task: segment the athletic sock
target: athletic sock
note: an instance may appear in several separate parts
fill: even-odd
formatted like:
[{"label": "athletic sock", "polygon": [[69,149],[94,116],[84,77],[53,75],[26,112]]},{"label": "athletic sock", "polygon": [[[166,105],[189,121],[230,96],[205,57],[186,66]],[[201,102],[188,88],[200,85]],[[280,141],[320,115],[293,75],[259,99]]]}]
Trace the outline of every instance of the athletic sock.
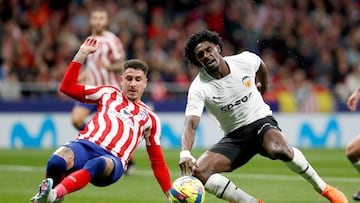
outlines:
[{"label": "athletic sock", "polygon": [[360,171],[360,161],[358,161],[351,164],[356,168],[356,169],[359,173]]},{"label": "athletic sock", "polygon": [[299,174],[309,182],[313,185],[314,189],[320,193],[325,189],[326,185],[324,181],[317,173],[308,162],[304,156],[301,151],[293,147],[292,150],[293,148],[294,155],[293,160],[286,162],[284,162],[287,167],[291,170]]},{"label": "athletic sock", "polygon": [[210,176],[205,185],[206,190],[210,193],[214,194],[217,197],[224,200],[231,202],[238,203],[242,203],[247,202],[245,203],[257,202],[257,200],[236,186],[235,184],[225,177],[219,174],[214,174]]},{"label": "athletic sock", "polygon": [[55,189],[57,193],[57,198],[60,198],[70,193],[81,189],[87,185],[90,182],[91,178],[90,173],[85,169],[81,169],[77,171],[72,173],[66,177],[64,179],[59,185],[55,187]]},{"label": "athletic sock", "polygon": [[54,182],[53,183],[54,186],[58,185],[63,179],[65,176],[66,169],[67,165],[65,160],[61,157],[55,154],[53,154],[49,159],[47,163],[46,172],[46,178],[52,178]]}]

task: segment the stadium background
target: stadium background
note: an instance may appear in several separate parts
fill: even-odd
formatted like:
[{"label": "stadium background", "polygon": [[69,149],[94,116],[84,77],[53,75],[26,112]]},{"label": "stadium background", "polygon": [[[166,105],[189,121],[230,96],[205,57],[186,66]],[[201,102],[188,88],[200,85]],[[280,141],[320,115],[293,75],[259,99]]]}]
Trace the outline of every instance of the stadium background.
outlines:
[{"label": "stadium background", "polygon": [[[110,0],[100,1],[78,0],[11,0],[0,2],[0,104],[1,135],[0,148],[45,148],[54,147],[74,137],[76,133],[70,123],[70,112],[74,101],[60,93],[57,89],[69,61],[80,44],[90,32],[88,24],[88,10],[99,5],[105,7],[110,12],[110,22],[109,29],[118,35],[124,44],[128,58],[139,58],[144,60],[150,65],[149,84],[144,99],[148,103],[158,112],[162,121],[163,138],[165,147],[177,148],[182,127],[187,88],[198,70],[183,61],[183,47],[187,36],[197,30],[206,28],[219,32],[225,42],[224,55],[237,53],[243,50],[250,50],[260,55],[268,66],[270,74],[270,90],[264,97],[273,110],[290,143],[300,147],[344,147],[348,141],[360,131],[358,113],[349,113],[345,105],[345,100],[354,89],[360,86],[360,28],[359,1],[349,0],[306,0],[302,1],[260,0],[200,0],[196,1],[182,0],[177,1],[143,0]],[[206,116],[199,129],[196,147],[207,147],[221,137],[221,133],[214,123]]]},{"label": "stadium background", "polygon": [[[353,88],[360,87],[359,48],[360,39],[359,26],[359,1],[355,0],[172,0],[165,1],[156,0],[0,0],[0,193],[0,203],[26,202],[36,191],[36,186],[43,177],[45,163],[55,147],[74,137],[77,133],[70,123],[70,112],[74,101],[59,93],[57,88],[67,65],[79,45],[89,32],[87,11],[97,5],[102,5],[110,11],[111,20],[110,29],[118,35],[126,46],[128,57],[145,59],[151,66],[149,87],[144,98],[158,112],[161,119],[166,158],[173,179],[179,177],[178,156],[179,139],[184,120],[183,114],[187,88],[197,70],[183,62],[183,48],[185,39],[190,33],[205,27],[219,32],[225,41],[226,47],[224,54],[236,53],[246,49],[256,52],[264,59],[270,70],[270,90],[264,98],[271,106],[290,144],[302,147],[305,155],[325,180],[343,191],[349,198],[358,187],[358,174],[345,157],[343,148],[350,139],[360,132],[359,113],[350,113],[343,103]],[[291,172],[280,162],[275,162],[256,156],[249,164],[228,175],[242,189],[267,202],[286,203],[327,202],[312,190],[302,178]],[[98,202],[106,203],[121,202],[153,203],[164,202],[164,197],[152,175],[147,156],[143,149],[137,149],[134,155],[137,165],[135,176],[125,176],[117,183],[102,190],[91,185],[69,196],[65,201],[69,203]],[[192,152],[195,157],[199,156],[205,148],[221,137],[221,132],[206,114],[197,133],[196,148]],[[223,202],[208,194],[206,202]]]}]

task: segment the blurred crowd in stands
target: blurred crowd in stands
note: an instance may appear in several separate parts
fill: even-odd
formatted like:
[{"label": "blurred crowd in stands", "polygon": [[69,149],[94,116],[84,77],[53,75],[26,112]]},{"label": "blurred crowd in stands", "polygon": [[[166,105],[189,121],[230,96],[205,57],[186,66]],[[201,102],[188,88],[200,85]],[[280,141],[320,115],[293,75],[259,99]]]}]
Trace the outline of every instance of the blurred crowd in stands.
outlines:
[{"label": "blurred crowd in stands", "polygon": [[57,91],[57,87],[69,62],[80,44],[90,33],[88,22],[88,12],[95,6],[105,7],[110,13],[110,24],[109,29],[119,36],[126,48],[127,58],[139,58],[145,60],[151,68],[148,76],[150,85],[147,97],[154,101],[164,101],[186,96],[187,88],[198,70],[188,65],[183,59],[183,48],[187,35],[203,28],[219,32],[225,43],[224,55],[239,53],[244,50],[249,50],[259,54],[267,65],[270,73],[270,89],[264,98],[269,102],[277,102],[281,111],[294,112],[329,112],[334,110],[334,102],[343,102],[355,88],[360,87],[360,1],[356,0],[168,0],[43,0],[2,0],[0,6],[0,100],[15,100],[53,97],[67,99]]}]

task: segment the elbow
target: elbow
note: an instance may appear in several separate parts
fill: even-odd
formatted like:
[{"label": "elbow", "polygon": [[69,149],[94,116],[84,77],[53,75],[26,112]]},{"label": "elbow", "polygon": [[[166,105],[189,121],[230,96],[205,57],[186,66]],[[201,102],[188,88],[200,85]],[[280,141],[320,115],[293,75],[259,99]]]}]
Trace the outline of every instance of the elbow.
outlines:
[{"label": "elbow", "polygon": [[65,94],[67,93],[66,88],[66,87],[63,82],[62,82],[59,87],[59,91]]}]

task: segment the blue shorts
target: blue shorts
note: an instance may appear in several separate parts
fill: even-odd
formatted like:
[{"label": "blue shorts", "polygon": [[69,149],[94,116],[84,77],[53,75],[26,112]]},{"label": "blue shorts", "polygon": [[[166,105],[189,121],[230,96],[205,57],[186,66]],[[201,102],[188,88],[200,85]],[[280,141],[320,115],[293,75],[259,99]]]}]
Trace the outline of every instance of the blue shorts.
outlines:
[{"label": "blue shorts", "polygon": [[77,101],[75,102],[75,106],[79,106],[87,109],[92,113],[96,112],[97,110],[97,106],[98,105],[94,104],[85,103]]},{"label": "blue shorts", "polygon": [[108,177],[95,177],[90,181],[93,185],[101,187],[110,185],[110,184],[114,183],[123,175],[124,171],[122,163],[118,158],[106,150],[99,146],[89,141],[85,140],[76,140],[69,143],[63,145],[69,147],[73,150],[75,156],[74,159],[74,167],[69,171],[76,171],[84,167],[85,163],[89,160],[94,158],[104,156],[102,157],[107,157],[113,160],[114,164],[114,168],[112,174]]}]

